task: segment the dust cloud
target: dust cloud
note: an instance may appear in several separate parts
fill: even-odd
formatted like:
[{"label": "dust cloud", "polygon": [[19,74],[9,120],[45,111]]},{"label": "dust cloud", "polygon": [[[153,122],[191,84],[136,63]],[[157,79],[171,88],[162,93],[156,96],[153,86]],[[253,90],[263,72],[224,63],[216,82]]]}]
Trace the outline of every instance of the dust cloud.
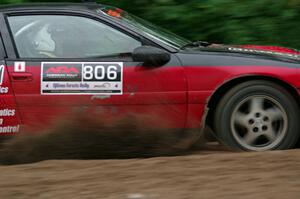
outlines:
[{"label": "dust cloud", "polygon": [[[90,119],[89,117],[79,116],[61,120],[51,127],[44,131],[38,133],[24,132],[12,139],[4,143],[0,152],[0,164],[22,164],[54,159],[78,159],[82,160],[93,159],[117,159],[140,158],[146,158],[160,156],[171,156],[183,154],[186,152],[193,140],[189,140],[189,134],[195,134],[195,132],[191,133],[184,132],[176,129],[159,129],[148,124],[149,116],[129,114],[112,122],[108,122],[105,117],[97,117],[102,119]],[[160,118],[160,122],[164,121]]]}]

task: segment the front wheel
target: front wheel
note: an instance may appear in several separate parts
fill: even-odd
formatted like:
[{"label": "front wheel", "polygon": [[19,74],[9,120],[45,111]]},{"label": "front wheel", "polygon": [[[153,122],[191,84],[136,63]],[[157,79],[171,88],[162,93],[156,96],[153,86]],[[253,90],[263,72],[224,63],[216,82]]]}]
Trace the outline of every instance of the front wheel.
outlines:
[{"label": "front wheel", "polygon": [[299,108],[293,97],[282,87],[276,84],[266,81],[258,80],[260,81],[251,81],[240,84],[229,91],[222,99],[218,105],[216,111],[214,123],[214,128],[218,137],[232,148],[250,151],[280,150],[287,149],[294,147],[298,140],[300,127],[298,122],[299,118]]}]

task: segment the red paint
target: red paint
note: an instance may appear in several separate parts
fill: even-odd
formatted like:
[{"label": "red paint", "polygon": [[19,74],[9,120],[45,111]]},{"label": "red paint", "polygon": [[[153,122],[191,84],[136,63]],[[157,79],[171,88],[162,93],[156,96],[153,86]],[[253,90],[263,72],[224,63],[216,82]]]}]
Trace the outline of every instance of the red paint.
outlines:
[{"label": "red paint", "polygon": [[10,87],[9,94],[1,96],[5,99],[5,104],[0,103],[7,108],[17,109],[17,116],[5,121],[9,124],[16,124],[20,122],[18,115],[21,114],[21,122],[27,128],[33,129],[39,132],[44,128],[56,122],[61,119],[75,114],[92,115],[104,115],[115,117],[119,117],[128,113],[150,115],[159,122],[154,123],[159,127],[178,128],[199,128],[205,112],[205,108],[209,98],[214,92],[218,88],[226,82],[238,77],[250,75],[269,76],[287,82],[296,88],[300,88],[299,69],[295,68],[264,66],[266,67],[232,66],[218,66],[214,67],[196,66],[185,66],[163,67],[152,69],[147,69],[139,66],[133,67],[124,66],[123,83],[124,95],[110,96],[106,98],[98,98],[91,95],[40,95],[41,70],[40,63],[35,63],[31,66],[26,66],[26,73],[32,74],[32,80],[27,82],[21,81],[9,81],[8,73],[13,74],[12,63],[8,63],[12,66],[7,67],[4,86]]},{"label": "red paint", "polygon": [[[36,63],[31,66],[26,65],[26,73],[31,73],[33,77],[32,81],[25,82],[17,81],[12,81],[12,87],[16,93],[15,98],[22,116],[22,123],[26,126],[39,130],[62,118],[71,116],[75,114],[79,114],[84,115],[102,113],[116,117],[129,113],[147,115],[151,115],[159,121],[161,127],[176,127],[180,128],[185,126],[187,110],[187,89],[186,78],[183,74],[184,69],[181,67],[163,67],[150,70],[146,68],[137,66],[133,67],[124,66],[123,81],[123,95],[113,95],[106,98],[105,99],[91,95],[40,95],[41,70],[40,63]],[[7,70],[12,74],[14,69],[10,65]],[[160,122],[164,119],[166,122]]]},{"label": "red paint", "polygon": [[20,117],[20,113],[17,108],[17,105],[15,99],[13,90],[11,84],[9,74],[7,70],[7,68],[4,69],[3,81],[1,85],[0,86],[0,136],[4,136],[13,134],[18,133],[12,130],[17,129],[21,128],[20,127],[19,125],[21,124]]},{"label": "red paint", "polygon": [[248,76],[263,76],[272,77],[281,80],[290,84],[296,88],[300,88],[299,69],[294,68],[266,66],[264,67],[233,66],[233,67],[228,66],[216,67],[202,67],[193,66],[189,67],[186,67],[186,73],[188,81],[188,104],[189,104],[187,121],[189,121],[186,127],[191,128],[197,127],[200,124],[192,121],[199,121],[199,118],[201,118],[204,111],[205,106],[204,105],[208,103],[209,98],[214,92],[217,89],[226,82],[239,77]]}]

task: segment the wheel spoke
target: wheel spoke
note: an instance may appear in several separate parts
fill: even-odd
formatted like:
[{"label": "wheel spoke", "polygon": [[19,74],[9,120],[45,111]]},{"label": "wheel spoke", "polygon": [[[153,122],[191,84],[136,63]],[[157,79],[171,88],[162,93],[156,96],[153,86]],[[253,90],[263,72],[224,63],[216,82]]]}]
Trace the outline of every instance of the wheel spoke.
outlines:
[{"label": "wheel spoke", "polygon": [[246,143],[251,146],[251,144],[252,146],[258,137],[258,134],[257,133],[249,132],[245,135],[244,139],[245,143]]},{"label": "wheel spoke", "polygon": [[254,97],[256,98],[252,98],[250,102],[250,112],[258,112],[263,110],[263,107],[264,99],[259,97]]},{"label": "wheel spoke", "polygon": [[271,121],[276,121],[280,119],[282,119],[282,114],[281,110],[275,107],[271,108],[266,110],[266,114],[267,114],[269,118],[270,116]]},{"label": "wheel spoke", "polygon": [[272,141],[276,140],[277,137],[275,133],[272,129],[269,129],[268,131],[264,133],[264,135],[270,142],[274,142]]},{"label": "wheel spoke", "polygon": [[244,127],[248,127],[247,122],[247,115],[244,114],[240,112],[237,112],[234,117],[234,119],[235,123],[240,125]]}]

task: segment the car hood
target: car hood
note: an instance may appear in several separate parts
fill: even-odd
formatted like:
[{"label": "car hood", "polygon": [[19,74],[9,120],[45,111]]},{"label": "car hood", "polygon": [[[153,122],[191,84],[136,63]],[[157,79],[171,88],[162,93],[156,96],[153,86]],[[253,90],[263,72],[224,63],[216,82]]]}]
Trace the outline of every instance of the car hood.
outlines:
[{"label": "car hood", "polygon": [[[258,58],[265,58],[278,60],[282,61],[295,62],[300,63],[300,51],[299,51],[295,49],[288,48],[275,46],[271,46],[249,45],[231,45],[215,44],[211,44],[210,46],[198,48],[196,51],[212,52],[227,53],[239,55],[248,57],[249,56],[253,57],[254,56]],[[191,51],[195,51],[195,49],[193,50],[189,50]]]}]

